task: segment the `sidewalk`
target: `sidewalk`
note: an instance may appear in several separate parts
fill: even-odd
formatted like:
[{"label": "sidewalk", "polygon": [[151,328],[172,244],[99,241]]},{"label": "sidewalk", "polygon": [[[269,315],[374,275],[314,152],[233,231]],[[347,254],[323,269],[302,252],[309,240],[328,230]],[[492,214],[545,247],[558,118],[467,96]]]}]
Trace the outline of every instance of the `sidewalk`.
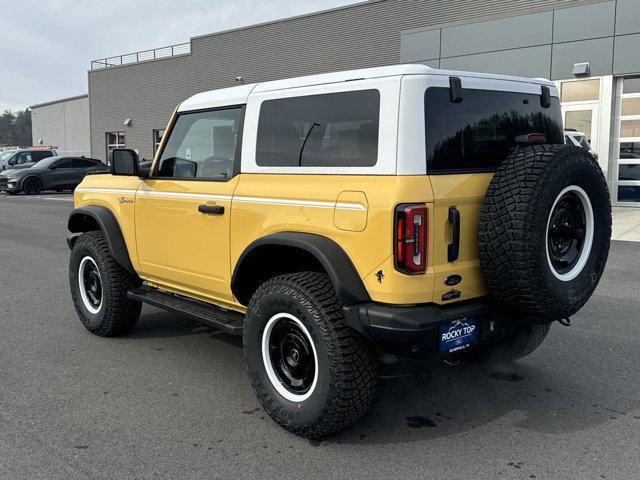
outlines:
[{"label": "sidewalk", "polygon": [[613,207],[613,219],[612,240],[631,241],[640,242],[640,208],[626,207]]}]

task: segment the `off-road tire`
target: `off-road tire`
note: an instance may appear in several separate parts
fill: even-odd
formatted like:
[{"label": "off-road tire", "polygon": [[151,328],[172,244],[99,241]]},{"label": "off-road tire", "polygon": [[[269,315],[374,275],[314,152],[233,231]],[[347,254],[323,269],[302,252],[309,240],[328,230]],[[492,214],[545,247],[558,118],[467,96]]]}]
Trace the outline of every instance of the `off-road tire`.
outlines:
[{"label": "off-road tire", "polygon": [[25,194],[30,195],[37,195],[41,193],[43,188],[42,182],[38,178],[32,177],[28,177],[30,178],[25,179],[22,185],[22,189]]},{"label": "off-road tire", "polygon": [[486,363],[493,363],[514,362],[529,355],[540,347],[548,335],[550,328],[550,324],[533,324],[518,329],[510,333],[505,337],[495,342],[488,342],[468,351],[463,351],[460,356],[465,360],[472,361],[480,361]]},{"label": "off-road tire", "polygon": [[[248,306],[243,337],[246,366],[253,387],[262,406],[277,423],[290,432],[308,438],[318,438],[345,428],[360,419],[368,409],[373,398],[377,379],[375,354],[365,340],[345,325],[342,306],[336,295],[333,285],[326,274],[314,272],[302,272],[276,277],[262,284],[254,294]],[[283,311],[298,318],[309,331],[318,356],[317,385],[308,399],[298,402],[288,400],[276,390],[266,371],[262,353],[262,337],[269,320]]]},{"label": "off-road tire", "polygon": [[[128,272],[113,259],[108,245],[102,233],[98,231],[82,233],[74,244],[71,254],[69,275],[71,294],[76,311],[83,325],[91,332],[99,336],[107,337],[125,334],[135,326],[140,315],[142,303],[127,298],[127,290],[141,286],[140,278]],[[98,312],[94,314],[88,310],[82,299],[79,283],[79,270],[82,259],[88,256],[92,258],[97,266],[100,274],[102,286],[102,301]]]},{"label": "off-road tire", "polygon": [[[584,149],[563,145],[536,145],[519,149],[510,155],[497,169],[484,198],[478,228],[478,253],[482,272],[489,291],[497,303],[508,313],[554,320],[566,318],[576,313],[590,297],[600,280],[608,255],[611,233],[611,206],[605,179],[595,158]],[[558,279],[549,256],[549,224],[556,203],[564,191],[577,187],[587,195],[593,215],[593,231],[591,248],[585,256],[583,269],[574,268],[575,278],[567,280]]]}]

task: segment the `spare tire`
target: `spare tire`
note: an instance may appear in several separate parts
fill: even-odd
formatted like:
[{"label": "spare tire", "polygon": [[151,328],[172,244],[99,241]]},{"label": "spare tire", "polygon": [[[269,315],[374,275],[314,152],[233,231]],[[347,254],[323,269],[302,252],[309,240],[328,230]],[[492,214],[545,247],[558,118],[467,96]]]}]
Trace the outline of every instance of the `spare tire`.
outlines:
[{"label": "spare tire", "polygon": [[551,321],[566,318],[576,313],[590,297],[600,280],[608,255],[611,233],[611,209],[609,193],[604,176],[595,158],[585,150],[578,147],[563,145],[535,145],[517,149],[498,167],[484,197],[478,228],[478,245],[480,265],[488,290],[498,304],[507,312],[523,316],[532,316]]}]

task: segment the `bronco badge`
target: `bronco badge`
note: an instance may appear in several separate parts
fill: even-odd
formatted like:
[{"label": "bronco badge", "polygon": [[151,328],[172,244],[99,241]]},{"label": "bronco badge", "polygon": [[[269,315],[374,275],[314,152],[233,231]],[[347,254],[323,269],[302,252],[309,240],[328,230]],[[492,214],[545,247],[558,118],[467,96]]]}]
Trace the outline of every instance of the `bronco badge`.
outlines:
[{"label": "bronco badge", "polygon": [[451,289],[443,294],[442,297],[442,301],[447,301],[459,298],[461,295],[461,290]]}]

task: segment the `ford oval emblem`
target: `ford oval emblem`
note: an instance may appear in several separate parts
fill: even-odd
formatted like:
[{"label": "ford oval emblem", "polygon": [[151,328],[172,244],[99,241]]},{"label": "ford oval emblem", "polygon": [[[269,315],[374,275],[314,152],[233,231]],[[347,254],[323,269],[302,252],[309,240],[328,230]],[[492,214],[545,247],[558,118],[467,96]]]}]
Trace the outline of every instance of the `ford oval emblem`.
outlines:
[{"label": "ford oval emblem", "polygon": [[444,284],[448,286],[454,286],[459,284],[462,280],[462,279],[461,275],[453,274],[454,275],[450,275],[444,280]]}]

